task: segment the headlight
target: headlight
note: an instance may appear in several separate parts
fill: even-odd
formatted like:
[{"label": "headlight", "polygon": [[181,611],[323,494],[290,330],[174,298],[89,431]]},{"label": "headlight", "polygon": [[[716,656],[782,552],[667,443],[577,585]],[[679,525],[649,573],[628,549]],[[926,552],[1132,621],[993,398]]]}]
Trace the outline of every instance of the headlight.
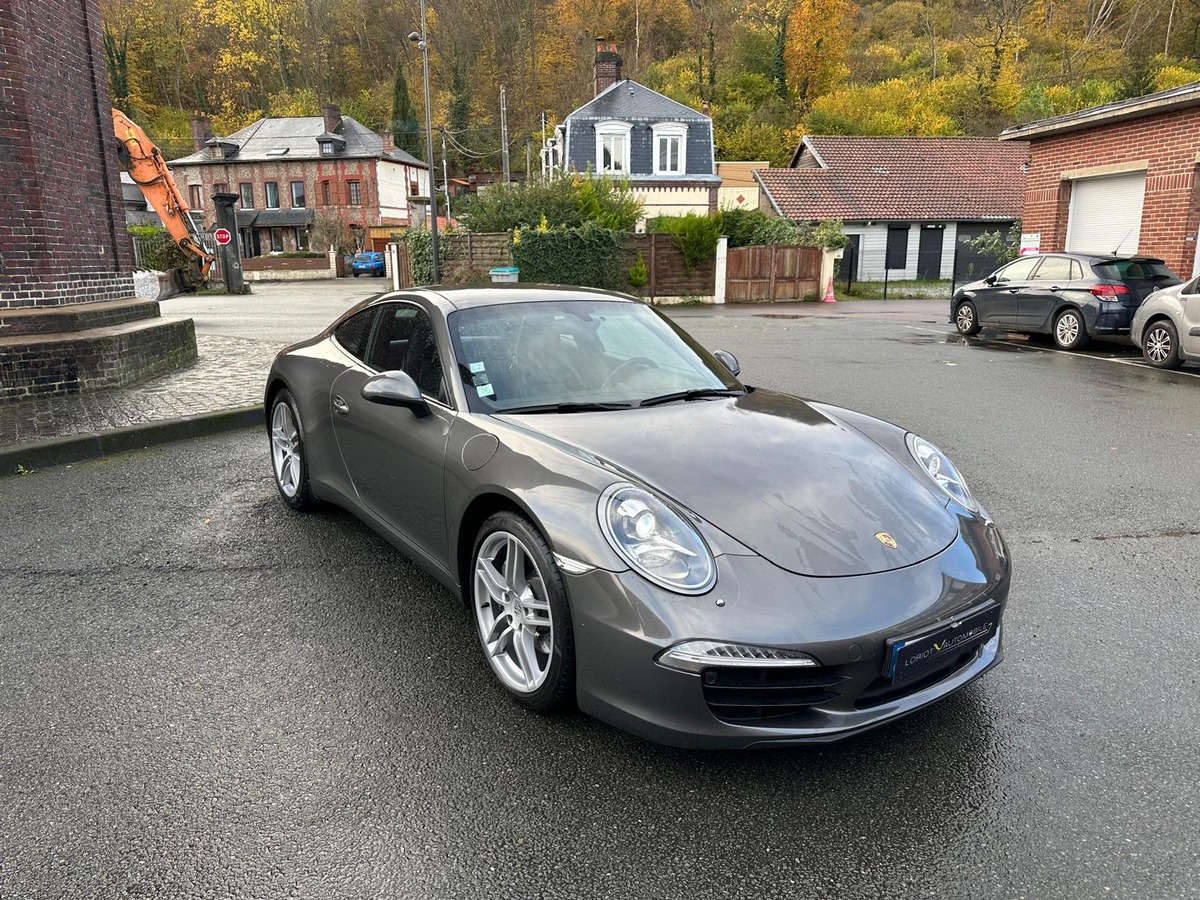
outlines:
[{"label": "headlight", "polygon": [[671,591],[686,594],[700,594],[710,589],[715,581],[715,564],[711,553],[696,529],[671,507],[650,492],[629,484],[615,484],[606,489],[599,500],[598,515],[601,529],[614,550],[638,573],[652,582]]},{"label": "headlight", "polygon": [[978,511],[978,507],[961,475],[948,457],[933,444],[909,432],[906,439],[908,447],[914,458],[929,476],[944,492],[961,505],[972,511]]}]

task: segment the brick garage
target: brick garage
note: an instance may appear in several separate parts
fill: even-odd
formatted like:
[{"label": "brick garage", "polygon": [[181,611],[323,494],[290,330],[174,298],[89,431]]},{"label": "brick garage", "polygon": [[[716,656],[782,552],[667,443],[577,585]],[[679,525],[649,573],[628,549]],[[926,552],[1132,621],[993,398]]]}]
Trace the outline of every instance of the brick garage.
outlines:
[{"label": "brick garage", "polygon": [[[1023,216],[1023,232],[1040,233],[1040,250],[1095,252],[1106,248],[1087,246],[1079,234],[1084,223],[1072,222],[1073,207],[1077,212],[1084,190],[1101,200],[1106,186],[1112,186],[1114,202],[1106,213],[1118,221],[1123,214],[1130,217],[1117,230],[1130,235],[1120,250],[1162,258],[1178,274],[1184,277],[1197,271],[1197,234],[1200,227],[1200,90],[1200,82],[1175,89],[1094,108],[1006,130],[1000,139],[1029,141],[1029,164]],[[1132,184],[1137,188],[1144,179],[1140,219],[1130,214],[1131,206],[1117,191]]]},{"label": "brick garage", "polygon": [[131,296],[132,245],[124,230],[124,213],[111,122],[110,103],[100,31],[98,0],[0,0],[0,308],[47,306]]}]

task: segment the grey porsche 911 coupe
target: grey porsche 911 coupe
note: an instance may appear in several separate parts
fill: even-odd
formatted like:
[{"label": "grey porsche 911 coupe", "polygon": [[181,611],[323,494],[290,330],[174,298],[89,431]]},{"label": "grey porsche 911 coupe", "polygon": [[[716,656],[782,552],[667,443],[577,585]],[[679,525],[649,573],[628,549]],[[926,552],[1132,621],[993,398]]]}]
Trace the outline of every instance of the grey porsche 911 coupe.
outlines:
[{"label": "grey porsche 911 coupe", "polygon": [[669,319],[635,298],[593,290],[516,285],[403,290],[365,301],[314,338],[280,352],[270,372],[265,398],[274,476],[283,501],[298,511],[324,500],[348,509],[422,566],[466,603],[490,672],[518,702],[543,713],[571,703],[600,719],[649,739],[678,746],[741,747],[836,740],[906,715],[959,689],[1002,661],[1002,619],[1011,580],[1006,543],[949,459],[929,441],[870,416],[742,384],[732,354],[706,351]]}]

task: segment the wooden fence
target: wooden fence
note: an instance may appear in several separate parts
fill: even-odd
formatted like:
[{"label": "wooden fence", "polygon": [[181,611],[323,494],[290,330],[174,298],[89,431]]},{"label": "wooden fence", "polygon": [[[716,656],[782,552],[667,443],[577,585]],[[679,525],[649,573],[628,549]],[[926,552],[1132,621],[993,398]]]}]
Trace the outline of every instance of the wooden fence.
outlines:
[{"label": "wooden fence", "polygon": [[726,302],[771,302],[801,300],[818,294],[821,288],[820,281],[821,252],[820,248],[782,245],[766,245],[736,248],[729,251],[727,259]]},{"label": "wooden fence", "polygon": [[654,233],[632,235],[627,238],[628,258],[625,268],[631,266],[640,252],[647,267],[648,281],[638,292],[650,300],[662,297],[696,296],[711,297],[715,294],[715,259],[706,260],[689,270],[671,235]]}]

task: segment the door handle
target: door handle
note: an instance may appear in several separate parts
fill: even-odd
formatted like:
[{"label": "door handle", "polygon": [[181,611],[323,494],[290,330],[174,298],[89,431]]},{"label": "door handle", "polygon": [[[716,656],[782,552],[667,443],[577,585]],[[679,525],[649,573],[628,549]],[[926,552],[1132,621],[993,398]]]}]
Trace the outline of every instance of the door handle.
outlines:
[{"label": "door handle", "polygon": [[1050,292],[1058,293],[1061,289],[1059,286],[1051,286],[1049,289]]},{"label": "door handle", "polygon": [[344,399],[338,395],[334,395],[332,402],[333,402],[334,411],[340,415],[345,416],[349,414],[350,408]]},{"label": "door handle", "polygon": [[1019,293],[1020,288],[1010,288],[1009,287],[1008,292],[1014,294]]}]

